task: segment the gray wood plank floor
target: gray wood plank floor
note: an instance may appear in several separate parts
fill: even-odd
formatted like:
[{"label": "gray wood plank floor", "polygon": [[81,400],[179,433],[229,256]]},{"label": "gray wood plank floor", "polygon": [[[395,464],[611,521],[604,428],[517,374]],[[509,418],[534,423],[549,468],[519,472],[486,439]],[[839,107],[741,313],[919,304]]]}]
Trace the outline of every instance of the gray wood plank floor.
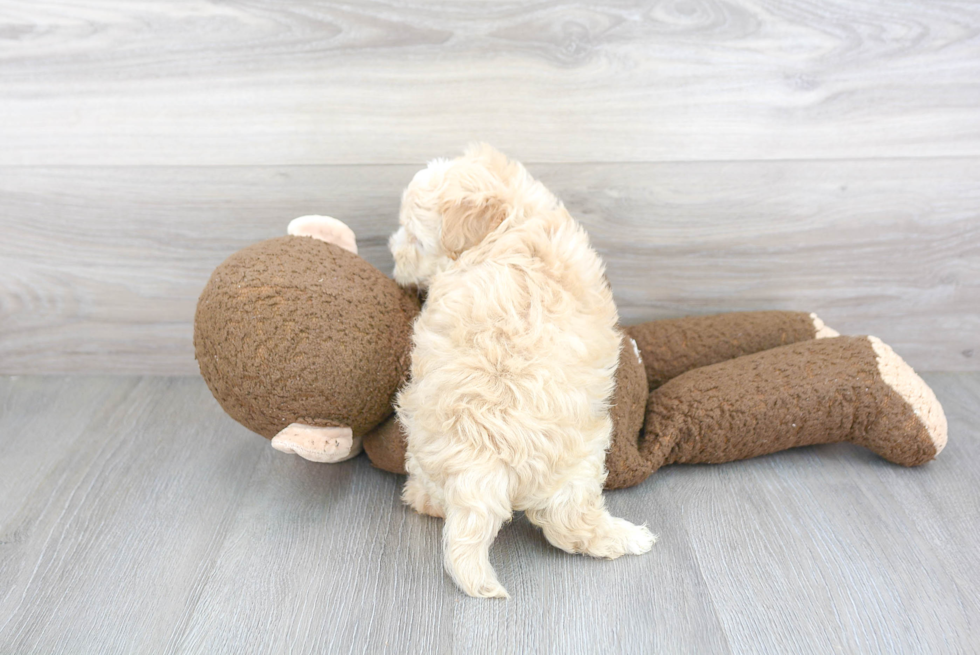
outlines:
[{"label": "gray wood plank floor", "polygon": [[606,563],[557,552],[521,516],[503,530],[490,555],[513,597],[510,601],[475,600],[462,595],[440,569],[440,521],[411,513],[398,500],[401,478],[372,469],[363,457],[340,465],[318,465],[278,453],[222,413],[198,377],[0,377],[0,653],[357,652],[973,653],[980,649],[980,562],[976,543],[980,518],[980,373],[925,374],[945,407],[950,421],[950,443],[938,460],[918,469],[899,469],[851,445],[807,448],[729,465],[668,467],[638,487],[608,494],[613,513],[648,524],[662,537],[650,554]]}]

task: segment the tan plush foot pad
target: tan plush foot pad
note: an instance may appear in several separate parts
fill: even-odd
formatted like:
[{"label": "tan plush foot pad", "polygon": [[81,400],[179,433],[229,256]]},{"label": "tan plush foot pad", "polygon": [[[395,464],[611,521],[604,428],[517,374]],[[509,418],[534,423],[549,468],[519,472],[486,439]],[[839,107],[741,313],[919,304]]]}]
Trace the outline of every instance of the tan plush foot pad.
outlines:
[{"label": "tan plush foot pad", "polygon": [[870,337],[840,337],[806,341],[750,355],[686,373],[650,393],[644,439],[639,448],[653,470],[663,463],[719,463],[762,455],[797,446],[848,441],[867,447],[891,462],[907,466],[923,464],[936,456],[946,441],[946,424],[942,409],[931,390],[891,349]]},{"label": "tan plush foot pad", "polygon": [[785,345],[808,340],[832,333],[816,315],[804,312],[763,311],[759,312],[740,312],[654,321],[625,328],[627,333],[635,339],[640,349],[649,385],[652,390],[686,371]]},{"label": "tan plush foot pad", "polygon": [[840,333],[833,329],[825,325],[823,321],[814,313],[810,313],[809,315],[813,324],[814,330],[814,338],[818,339],[823,338],[828,338],[840,336]]},{"label": "tan plush foot pad", "polygon": [[935,449],[934,456],[943,450],[947,441],[947,421],[942,407],[931,388],[915,373],[913,369],[886,344],[876,337],[869,335],[868,339],[875,354],[883,381],[905,400],[928,435]]}]

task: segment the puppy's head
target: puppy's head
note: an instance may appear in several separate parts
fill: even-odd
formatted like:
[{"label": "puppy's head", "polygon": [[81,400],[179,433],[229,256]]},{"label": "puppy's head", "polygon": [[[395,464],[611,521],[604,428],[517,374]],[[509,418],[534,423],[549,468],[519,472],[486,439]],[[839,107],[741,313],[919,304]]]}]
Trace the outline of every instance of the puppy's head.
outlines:
[{"label": "puppy's head", "polygon": [[462,253],[478,244],[514,212],[513,196],[516,182],[524,175],[523,167],[486,144],[478,144],[468,148],[462,156],[453,160],[439,159],[431,161],[426,168],[418,172],[403,193],[399,217],[400,227],[388,242],[395,261],[394,279],[401,285],[415,284],[425,289],[434,275],[443,270]]}]

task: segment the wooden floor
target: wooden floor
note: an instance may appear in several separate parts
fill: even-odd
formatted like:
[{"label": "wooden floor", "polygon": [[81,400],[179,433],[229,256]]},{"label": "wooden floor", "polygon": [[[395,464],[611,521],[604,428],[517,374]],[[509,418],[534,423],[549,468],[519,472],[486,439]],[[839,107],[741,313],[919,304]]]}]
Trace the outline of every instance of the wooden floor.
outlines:
[{"label": "wooden floor", "polygon": [[650,554],[609,562],[571,556],[553,549],[523,517],[504,528],[490,555],[512,600],[471,600],[456,589],[440,567],[440,521],[412,513],[399,503],[400,478],[371,468],[363,457],[340,465],[320,465],[279,453],[225,416],[198,377],[0,377],[0,653],[310,653],[381,652],[968,653],[980,650],[980,559],[976,548],[980,519],[980,373],[925,374],[945,406],[950,422],[950,443],[939,459],[918,469],[899,469],[852,445],[807,448],[728,465],[669,467],[636,488],[607,494],[613,513],[650,525],[661,537]]}]

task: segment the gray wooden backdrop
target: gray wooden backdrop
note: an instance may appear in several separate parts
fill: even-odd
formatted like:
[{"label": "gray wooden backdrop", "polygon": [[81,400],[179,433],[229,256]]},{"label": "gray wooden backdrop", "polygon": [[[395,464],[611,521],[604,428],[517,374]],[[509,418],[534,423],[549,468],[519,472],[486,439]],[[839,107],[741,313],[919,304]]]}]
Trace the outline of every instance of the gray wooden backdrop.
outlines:
[{"label": "gray wooden backdrop", "polygon": [[0,0],[0,373],[194,374],[190,328],[196,298],[212,269],[230,253],[256,240],[282,234],[289,218],[321,212],[346,220],[359,234],[366,258],[383,269],[391,268],[383,239],[395,227],[399,190],[428,158],[454,154],[469,140],[485,139],[526,163],[586,223],[605,258],[626,321],[729,310],[784,308],[816,311],[840,331],[880,335],[919,369],[980,370],[980,4],[966,0],[674,0],[643,2],[289,2]]}]

